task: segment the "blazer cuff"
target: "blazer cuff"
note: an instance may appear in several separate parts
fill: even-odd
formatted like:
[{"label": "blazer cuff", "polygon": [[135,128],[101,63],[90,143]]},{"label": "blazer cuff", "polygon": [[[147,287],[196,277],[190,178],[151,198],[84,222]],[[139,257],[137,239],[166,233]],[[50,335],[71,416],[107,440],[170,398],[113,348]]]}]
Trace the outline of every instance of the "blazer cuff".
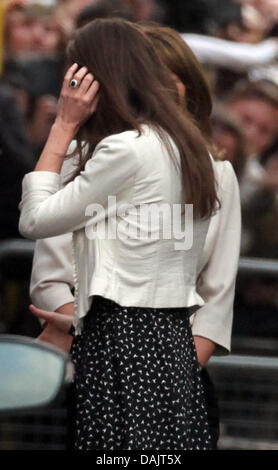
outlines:
[{"label": "blazer cuff", "polygon": [[52,286],[38,290],[36,294],[32,293],[31,296],[33,304],[42,309],[54,312],[59,308],[67,303],[74,302],[74,297],[71,293],[69,288],[65,286],[59,286],[59,282],[54,286],[56,287]]},{"label": "blazer cuff", "polygon": [[213,328],[213,324],[210,332],[210,330],[207,325],[201,326],[203,325],[195,325],[193,324],[192,328],[192,332],[193,336],[200,336],[204,338],[208,339],[216,344],[215,351],[214,349],[213,355],[216,356],[222,356],[229,355],[231,352],[231,340],[230,338],[226,338],[223,336],[217,335],[217,333]]},{"label": "blazer cuff", "polygon": [[47,191],[51,194],[57,192],[60,188],[60,183],[61,179],[60,174],[54,172],[48,171],[36,171],[28,173],[24,177],[22,183],[22,199],[29,193],[34,190],[38,190]]}]

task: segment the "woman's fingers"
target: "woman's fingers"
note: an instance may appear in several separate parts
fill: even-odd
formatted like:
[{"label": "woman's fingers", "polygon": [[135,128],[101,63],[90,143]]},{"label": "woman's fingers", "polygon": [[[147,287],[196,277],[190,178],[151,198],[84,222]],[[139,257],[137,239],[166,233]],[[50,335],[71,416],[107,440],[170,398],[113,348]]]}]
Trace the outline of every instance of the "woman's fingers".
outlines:
[{"label": "woman's fingers", "polygon": [[78,70],[78,64],[73,64],[69,69],[66,74],[65,79],[65,86],[69,86],[71,81],[73,78],[77,80],[79,85],[74,90],[77,96],[82,97],[89,103],[94,100],[99,88],[99,81],[95,80],[93,74],[89,73],[87,67],[82,67]]},{"label": "woman's fingers", "polygon": [[78,64],[73,64],[68,70],[64,78],[64,87],[69,87],[72,80],[72,79],[76,79],[78,82],[78,87],[75,88],[70,91],[78,91],[80,92],[81,90],[86,92],[89,87],[91,84],[94,78],[93,78],[92,74],[88,73],[88,69],[84,66],[78,69]]},{"label": "woman's fingers", "polygon": [[91,84],[89,88],[88,89],[87,93],[88,101],[93,101],[97,94],[99,90],[99,82],[96,80],[94,80]]},{"label": "woman's fingers", "polygon": [[96,111],[98,102],[99,100],[99,95],[97,94],[93,100],[90,110],[91,115],[92,114]]},{"label": "woman's fingers", "polygon": [[79,84],[79,90],[83,82],[85,77],[89,75],[88,73],[88,69],[86,67],[82,67],[75,73],[73,78],[77,80]]},{"label": "woman's fingers", "polygon": [[92,74],[88,73],[83,79],[83,80],[79,88],[78,96],[85,104],[89,106],[90,114],[93,114],[97,107],[98,99],[99,81],[95,80]]},{"label": "woman's fingers", "polygon": [[94,78],[92,74],[91,73],[87,73],[84,77],[81,83],[80,84],[79,89],[79,93],[85,95],[88,91],[90,87],[94,81]]},{"label": "woman's fingers", "polygon": [[49,323],[53,322],[54,319],[55,321],[55,316],[54,318],[55,313],[53,312],[46,311],[41,309],[39,309],[33,305],[30,305],[29,307],[30,311],[39,317],[45,320]]},{"label": "woman's fingers", "polygon": [[64,79],[64,85],[69,86],[69,84],[78,68],[79,67],[77,63],[74,63],[67,71],[65,76]]},{"label": "woman's fingers", "polygon": [[33,305],[30,305],[29,308],[32,313],[33,313],[37,316],[43,319],[49,324],[51,324],[64,333],[68,332],[72,323],[73,317],[64,314],[53,312],[46,311],[42,309],[39,309]]}]

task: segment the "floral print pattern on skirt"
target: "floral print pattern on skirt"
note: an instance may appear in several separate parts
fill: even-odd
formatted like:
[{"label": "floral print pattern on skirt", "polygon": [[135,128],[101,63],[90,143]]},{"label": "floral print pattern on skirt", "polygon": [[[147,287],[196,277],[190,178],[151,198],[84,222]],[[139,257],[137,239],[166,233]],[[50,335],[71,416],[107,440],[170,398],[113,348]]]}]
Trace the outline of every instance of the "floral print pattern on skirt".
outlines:
[{"label": "floral print pattern on skirt", "polygon": [[76,435],[75,448],[79,450],[199,450],[206,450],[211,448],[207,414],[199,367],[187,308],[168,309],[133,307],[124,307],[100,296],[94,296],[92,307],[85,318],[83,332],[74,338],[71,353],[76,372],[75,385],[76,413]]}]

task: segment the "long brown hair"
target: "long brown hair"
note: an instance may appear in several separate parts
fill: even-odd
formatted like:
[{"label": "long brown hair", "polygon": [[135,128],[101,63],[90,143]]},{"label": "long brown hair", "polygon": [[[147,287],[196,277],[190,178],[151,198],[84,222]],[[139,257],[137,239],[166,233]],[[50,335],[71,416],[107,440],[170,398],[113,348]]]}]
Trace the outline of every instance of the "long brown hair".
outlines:
[{"label": "long brown hair", "polygon": [[[138,30],[138,26],[126,20],[114,19],[97,19],[77,31],[74,39],[68,47],[68,57],[70,61],[86,67],[100,83],[99,100],[96,113],[80,128],[77,138],[80,161],[76,174],[82,170],[99,142],[107,136],[134,129],[140,134],[140,124],[147,123],[153,127],[169,150],[170,156],[175,158],[167,133],[173,140],[180,151],[181,171],[184,184],[185,202],[194,205],[194,217],[210,217],[216,208],[215,205],[218,200],[213,169],[205,141],[189,114],[184,113],[179,107],[176,88],[167,69],[162,63],[156,53],[151,41]],[[88,145],[85,151],[82,142]]]},{"label": "long brown hair", "polygon": [[211,140],[212,132],[210,117],[212,112],[212,100],[209,83],[203,71],[199,62],[191,49],[176,31],[171,28],[152,24],[140,25],[144,33],[150,38],[154,45],[157,54],[170,71],[175,74],[184,85],[186,89],[186,100],[185,104],[187,109],[194,119],[196,124],[200,129],[206,139]]}]

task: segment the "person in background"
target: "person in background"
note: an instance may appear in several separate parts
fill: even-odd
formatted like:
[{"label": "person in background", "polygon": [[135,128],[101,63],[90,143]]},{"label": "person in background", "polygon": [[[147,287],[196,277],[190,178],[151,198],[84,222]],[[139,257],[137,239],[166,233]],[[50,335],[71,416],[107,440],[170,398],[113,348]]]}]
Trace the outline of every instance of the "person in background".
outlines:
[{"label": "person in background", "polygon": [[270,35],[272,31],[276,26],[278,21],[278,5],[276,0],[253,0],[251,2],[244,0],[240,0],[243,6],[243,10],[250,14],[258,17],[261,24],[264,26],[266,35]]},{"label": "person in background", "polygon": [[278,173],[271,168],[262,165],[260,159],[263,153],[271,144],[277,135],[278,127],[278,87],[274,84],[268,81],[261,81],[259,82],[247,82],[239,83],[227,96],[225,102],[225,109],[230,113],[234,114],[236,118],[240,121],[246,140],[246,150],[248,155],[247,162],[241,184],[241,201],[245,206],[258,191],[263,191],[264,196],[268,196],[268,200],[272,200],[278,188]]},{"label": "person in background", "polygon": [[158,23],[163,23],[165,13],[162,2],[159,0],[125,0],[125,3],[130,7],[133,14],[134,20],[137,22],[147,22],[154,21]]},{"label": "person in background", "polygon": [[278,132],[278,86],[271,82],[266,80],[255,82],[244,81],[240,83],[227,95],[224,106],[225,111],[236,118],[240,123],[245,139],[245,146],[247,157],[246,163],[240,181],[240,187],[242,210],[243,226],[242,249],[241,253],[248,256],[267,257],[274,258],[278,256],[277,248],[275,224],[269,222],[275,220],[277,212],[278,170],[277,159],[275,154],[265,162],[260,161],[263,155],[275,139]]},{"label": "person in background", "polygon": [[165,9],[165,25],[166,25],[182,33],[187,32],[204,35],[208,33],[208,25],[210,21],[210,3],[206,0],[194,0],[194,2],[190,2],[182,0],[175,0],[174,2],[171,0],[163,0],[161,2]]},{"label": "person in background", "polygon": [[28,128],[28,137],[32,150],[34,156],[36,160],[41,153],[46,141],[57,114],[57,108],[58,102],[57,98],[51,95],[45,95],[36,98],[34,104],[32,111],[29,115]]},{"label": "person in background", "polygon": [[[247,162],[240,183],[243,233],[241,251],[242,255],[251,257],[277,259],[278,255],[278,240],[276,227],[278,211],[278,161],[273,144],[277,140],[278,130],[278,88],[276,84],[268,80],[261,80],[252,82],[246,81],[237,84],[227,97],[224,106],[227,114],[234,115],[240,122],[246,143]],[[277,307],[277,281],[258,274],[257,276],[244,278],[238,283],[237,308],[238,315],[235,333],[249,335],[250,331],[257,336],[271,335],[276,329]],[[268,152],[268,158],[263,158]]]},{"label": "person in background", "polygon": [[265,25],[260,16],[253,8],[252,12],[233,0],[225,0],[225,7],[222,0],[206,0],[206,6],[209,11],[206,16],[201,18],[206,18],[206,29],[205,34],[199,34],[188,27],[181,30],[182,36],[193,50],[201,62],[206,66],[207,70],[211,77],[215,94],[218,100],[223,100],[223,96],[240,80],[247,78],[247,74],[255,68],[276,64],[278,55],[278,43],[277,38],[267,35]]},{"label": "person in background", "polygon": [[278,56],[278,42],[277,38],[272,38],[264,40],[257,44],[241,43],[210,36],[182,32],[181,36],[191,48],[200,62],[204,65],[224,68],[231,71],[233,70],[240,75],[245,74],[254,68],[266,66],[270,64],[276,64]]},{"label": "person in background", "polygon": [[134,14],[135,12],[134,7],[129,0],[59,0],[55,12],[55,17],[58,23],[66,33],[68,37],[71,37],[75,30],[77,24],[81,25],[82,19],[78,20],[79,16],[83,14],[83,11],[86,18],[90,14],[92,20],[98,17],[118,16],[134,20]]},{"label": "person in background", "polygon": [[94,2],[83,9],[81,11],[76,18],[76,28],[79,28],[85,25],[89,22],[95,19],[100,18],[119,17],[124,18],[130,20],[134,20],[134,13],[130,5],[125,2],[125,0],[99,0]]},{"label": "person in background", "polygon": [[214,107],[212,115],[213,142],[221,154],[222,152],[222,158],[231,162],[240,183],[244,171],[247,160],[246,140],[241,125],[241,121],[233,115],[227,113],[224,107],[219,104]]},{"label": "person in background", "polygon": [[227,94],[225,102],[225,107],[239,119],[243,127],[243,131],[247,140],[247,148],[249,156],[259,159],[265,150],[270,146],[276,135],[278,128],[278,86],[272,82],[265,80],[251,82],[245,81],[238,83],[236,87]]},{"label": "person in background", "polygon": [[0,235],[1,239],[17,238],[21,237],[18,230],[19,213],[18,206],[20,200],[21,186],[22,179],[25,173],[31,170],[35,161],[32,157],[31,150],[28,143],[23,115],[14,96],[12,88],[6,84],[0,83],[0,125],[1,129],[0,138],[0,151],[1,161],[0,184],[0,204],[1,212]]},{"label": "person in background", "polygon": [[57,98],[52,95],[46,95],[38,96],[34,95],[32,87],[22,72],[15,69],[9,75],[3,77],[2,82],[9,86],[13,92],[24,121],[25,125],[26,138],[33,156],[34,161],[38,158],[45,143],[52,125],[56,116],[57,110]]},{"label": "person in background", "polygon": [[30,5],[17,5],[9,9],[5,16],[4,29],[4,77],[8,79],[16,73],[19,73],[24,76],[28,83],[32,83],[32,92],[35,96],[48,95],[59,96],[64,72],[65,47],[68,38],[53,16],[55,11],[52,7],[47,7],[32,4]]},{"label": "person in background", "polygon": [[[276,203],[276,196],[278,188],[278,169],[275,163],[275,156],[265,164],[261,164],[261,158],[264,152],[270,147],[278,132],[278,87],[270,81],[263,80],[256,82],[247,82],[239,83],[230,93],[226,98],[225,105],[225,109],[236,117],[241,124],[246,141],[247,162],[240,182],[241,198],[243,210],[243,221],[245,225],[249,227],[250,241],[250,249],[246,252],[252,254],[252,236],[256,234],[259,220],[266,211],[271,211],[274,207]],[[254,227],[254,220],[258,221]]]},{"label": "person in background", "polygon": [[244,43],[255,44],[261,42],[264,38],[265,26],[258,14],[249,14],[248,10],[243,8],[239,2],[232,0],[226,0],[225,7],[223,9],[221,0],[207,0],[210,2],[212,10],[211,19],[210,32],[216,37],[227,40]]},{"label": "person in background", "polygon": [[[9,245],[12,240],[22,239],[18,229],[19,215],[18,207],[20,200],[22,185],[22,179],[26,173],[31,171],[35,163],[27,136],[27,126],[22,112],[15,95],[13,88],[0,80],[0,159],[1,163],[0,182],[0,242],[3,249],[0,266],[0,333],[5,334],[18,334],[35,337],[39,334],[40,328],[39,322],[28,312],[29,299],[28,290],[32,261],[31,257],[22,255],[18,257],[17,253],[13,253],[13,245]],[[5,256],[5,246],[7,250]]]},{"label": "person in background", "polygon": [[66,38],[63,32],[55,20],[53,7],[32,4],[28,5],[23,3],[11,6],[6,13],[4,27],[5,61],[2,80],[13,88],[17,100],[26,121],[27,138],[34,158],[38,158],[45,143],[57,111],[57,99],[61,86],[64,69],[64,57]]},{"label": "person in background", "polygon": [[[217,149],[222,155],[223,160],[228,160],[232,164],[238,179],[240,186],[244,174],[248,156],[245,136],[242,130],[242,125],[240,120],[234,115],[228,114],[225,108],[218,103],[214,108],[212,116],[213,142]],[[246,253],[249,248],[251,242],[250,237],[250,231],[245,226],[243,222],[241,238],[241,252],[242,254]]]},{"label": "person in background", "polygon": [[38,54],[44,56],[53,55],[60,52],[64,52],[66,38],[63,32],[55,20],[53,7],[38,5],[16,4],[8,9],[5,18],[4,40],[5,44],[5,56],[15,58],[30,57]]},{"label": "person in background", "polygon": [[137,22],[146,22],[154,21],[159,23],[163,21],[163,17],[164,11],[161,4],[155,0],[95,0],[79,11],[75,18],[75,24],[77,28],[81,27],[97,18],[119,17],[131,20]]}]

